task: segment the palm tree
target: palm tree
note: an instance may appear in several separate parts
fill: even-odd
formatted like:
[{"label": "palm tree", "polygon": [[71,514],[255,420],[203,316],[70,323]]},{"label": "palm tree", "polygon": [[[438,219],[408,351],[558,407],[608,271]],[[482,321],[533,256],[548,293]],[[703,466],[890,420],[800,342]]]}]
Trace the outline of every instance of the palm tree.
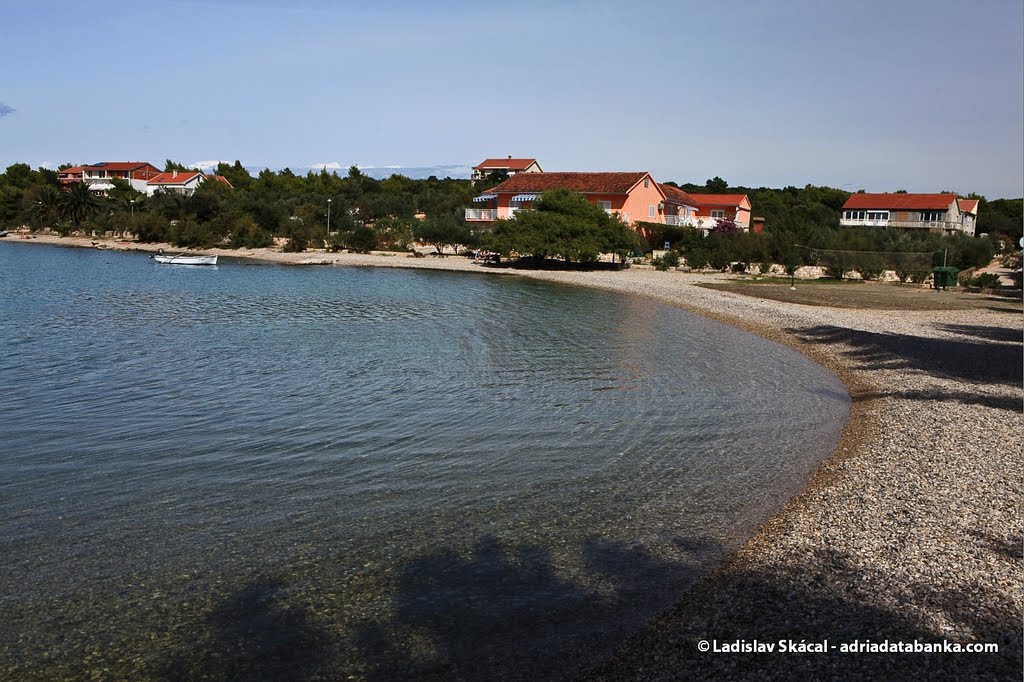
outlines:
[{"label": "palm tree", "polygon": [[98,213],[102,207],[102,200],[91,192],[86,184],[80,182],[72,184],[69,191],[63,193],[60,199],[60,213],[62,217],[71,221],[76,227]]},{"label": "palm tree", "polygon": [[45,226],[54,224],[60,214],[59,210],[63,194],[53,186],[44,186],[31,201],[28,211],[31,229],[41,229]]}]

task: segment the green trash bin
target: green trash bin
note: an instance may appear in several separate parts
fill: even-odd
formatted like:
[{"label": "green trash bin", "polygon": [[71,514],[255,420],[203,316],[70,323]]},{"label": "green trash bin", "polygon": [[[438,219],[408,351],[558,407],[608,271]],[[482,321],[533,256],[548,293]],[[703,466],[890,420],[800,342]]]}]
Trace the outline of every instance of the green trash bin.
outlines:
[{"label": "green trash bin", "polygon": [[953,267],[935,267],[933,270],[933,288],[938,289],[945,289],[949,287],[956,287],[957,285],[959,270]]}]

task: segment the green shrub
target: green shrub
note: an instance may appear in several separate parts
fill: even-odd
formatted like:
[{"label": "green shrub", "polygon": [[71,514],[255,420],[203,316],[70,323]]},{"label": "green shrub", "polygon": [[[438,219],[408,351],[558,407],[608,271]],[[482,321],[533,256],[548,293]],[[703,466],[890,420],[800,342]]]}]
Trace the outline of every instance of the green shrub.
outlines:
[{"label": "green shrub", "polygon": [[351,250],[358,253],[367,253],[375,249],[377,245],[377,240],[376,235],[373,230],[365,226],[359,226],[350,233],[346,235],[345,242],[346,246]]},{"label": "green shrub", "polygon": [[1001,287],[999,275],[992,273],[984,273],[975,277],[970,280],[970,285],[986,289],[992,289]]},{"label": "green shrub", "polygon": [[232,248],[259,248],[268,247],[273,244],[272,236],[258,225],[253,219],[247,216],[242,216],[231,222],[229,243]]},{"label": "green shrub", "polygon": [[871,280],[878,279],[885,270],[885,264],[881,256],[874,254],[863,254],[858,258],[856,266],[858,271],[864,280]]},{"label": "green shrub", "polygon": [[654,259],[652,262],[656,269],[660,271],[665,271],[679,266],[680,260],[679,254],[672,250],[669,250],[661,257]]}]

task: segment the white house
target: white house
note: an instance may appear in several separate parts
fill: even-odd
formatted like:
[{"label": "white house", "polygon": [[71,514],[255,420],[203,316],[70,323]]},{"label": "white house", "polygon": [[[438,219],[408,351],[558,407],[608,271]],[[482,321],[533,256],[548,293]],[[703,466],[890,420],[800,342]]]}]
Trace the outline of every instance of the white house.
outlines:
[{"label": "white house", "polygon": [[218,175],[206,175],[199,171],[172,171],[160,174],[149,180],[145,191],[148,196],[152,196],[158,191],[181,194],[188,196],[194,193],[198,186],[209,179],[213,179],[222,182],[229,187],[231,186],[227,179]]}]

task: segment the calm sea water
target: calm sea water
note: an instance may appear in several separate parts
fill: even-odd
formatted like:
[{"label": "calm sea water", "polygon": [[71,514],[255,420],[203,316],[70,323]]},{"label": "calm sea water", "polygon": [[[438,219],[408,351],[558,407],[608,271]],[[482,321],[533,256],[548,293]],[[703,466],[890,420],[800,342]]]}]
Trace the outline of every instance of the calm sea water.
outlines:
[{"label": "calm sea water", "polygon": [[0,243],[0,599],[0,676],[83,677],[98,669],[133,677],[362,677],[563,678],[594,662],[674,599],[788,499],[833,448],[848,412],[848,396],[836,377],[789,350],[677,309],[627,296],[502,277],[373,269],[281,267],[227,260],[214,269],[158,265],[144,255]]}]

